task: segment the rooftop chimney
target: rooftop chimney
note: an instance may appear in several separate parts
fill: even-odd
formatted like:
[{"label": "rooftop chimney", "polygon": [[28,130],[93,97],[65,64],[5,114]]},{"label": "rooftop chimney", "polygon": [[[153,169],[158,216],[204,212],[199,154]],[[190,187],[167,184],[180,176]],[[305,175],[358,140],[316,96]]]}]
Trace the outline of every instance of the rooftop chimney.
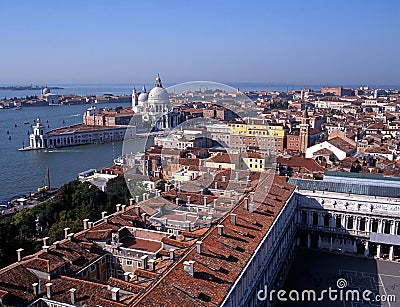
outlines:
[{"label": "rooftop chimney", "polygon": [[187,198],[187,205],[190,205],[191,195],[188,195]]},{"label": "rooftop chimney", "polygon": [[93,226],[93,222],[90,222],[89,220],[88,224],[88,228],[91,229]]},{"label": "rooftop chimney", "polygon": [[217,189],[218,189],[218,183],[219,182],[215,181],[215,185],[214,188]]},{"label": "rooftop chimney", "polygon": [[74,288],[72,288],[69,290],[71,299],[71,304],[74,305],[76,304],[76,289]]},{"label": "rooftop chimney", "polygon": [[170,190],[170,184],[166,183],[165,186],[165,192],[171,191]]},{"label": "rooftop chimney", "polygon": [[50,247],[46,245],[43,245],[42,248],[47,254],[48,252]]},{"label": "rooftop chimney", "polygon": [[203,198],[204,202],[204,206],[207,206],[207,196],[204,196]]},{"label": "rooftop chimney", "polygon": [[134,205],[134,199],[132,198],[129,199],[129,204],[130,206]]},{"label": "rooftop chimney", "polygon": [[48,298],[50,299],[52,294],[51,291],[52,293],[52,283],[46,283],[46,287],[47,297]]},{"label": "rooftop chimney", "polygon": [[253,192],[250,192],[250,201],[254,201],[254,198],[255,192],[251,191]]},{"label": "rooftop chimney", "polygon": [[193,277],[194,275],[194,265],[195,261],[191,260],[189,261],[185,261],[183,262],[184,268],[184,272],[188,273],[189,275]]},{"label": "rooftop chimney", "polygon": [[149,271],[154,271],[155,269],[155,261],[154,259],[150,259],[148,262],[149,267]]},{"label": "rooftop chimney", "polygon": [[143,201],[147,200],[146,199],[146,197],[147,193],[143,193]]},{"label": "rooftop chimney", "polygon": [[43,246],[48,246],[49,244],[49,237],[44,237],[43,240]]},{"label": "rooftop chimney", "polygon": [[231,217],[231,221],[232,225],[236,225],[236,217],[237,215],[233,213],[231,213],[230,216]]},{"label": "rooftop chimney", "polygon": [[134,206],[135,210],[135,214],[138,216],[140,216],[140,205],[136,205]]},{"label": "rooftop chimney", "polygon": [[70,228],[64,228],[64,235],[65,239],[67,239]]},{"label": "rooftop chimney", "polygon": [[117,204],[116,207],[116,212],[119,212],[121,208],[121,204]]},{"label": "rooftop chimney", "polygon": [[103,211],[101,214],[102,219],[104,220],[107,214],[107,211]]},{"label": "rooftop chimney", "polygon": [[71,233],[67,235],[68,240],[71,241],[72,241],[74,234],[75,233]]},{"label": "rooftop chimney", "polygon": [[224,225],[217,225],[218,233],[218,235],[222,236],[224,231]]},{"label": "rooftop chimney", "polygon": [[246,196],[244,199],[244,209],[247,210],[248,210],[248,199]]},{"label": "rooftop chimney", "polygon": [[39,294],[39,283],[35,282],[37,283],[33,283],[32,285],[34,294],[34,297],[37,297]]},{"label": "rooftop chimney", "polygon": [[88,225],[89,219],[83,219],[84,230],[85,230],[89,228]]},{"label": "rooftop chimney", "polygon": [[146,213],[142,213],[141,215],[144,227],[145,225],[146,227],[147,219],[147,214]]},{"label": "rooftop chimney", "polygon": [[17,254],[18,263],[19,262],[20,262],[22,258],[22,251],[24,251],[24,249],[22,248],[20,248],[16,250]]},{"label": "rooftop chimney", "polygon": [[57,249],[59,248],[60,241],[55,241],[53,244],[56,250]]},{"label": "rooftop chimney", "polygon": [[130,273],[129,272],[125,272],[124,275],[124,280],[127,282],[129,282],[130,278]]},{"label": "rooftop chimney", "polygon": [[201,254],[202,252],[202,241],[197,241],[196,244],[196,249],[198,254]]},{"label": "rooftop chimney", "polygon": [[120,289],[116,287],[115,287],[111,289],[112,296],[112,300],[118,302],[119,300],[119,293]]},{"label": "rooftop chimney", "polygon": [[252,213],[253,211],[254,213],[254,204],[252,203],[250,203],[248,209],[250,210],[248,211]]},{"label": "rooftop chimney", "polygon": [[226,182],[226,178],[228,178],[226,176],[222,176],[222,182]]},{"label": "rooftop chimney", "polygon": [[170,259],[173,260],[174,258],[174,253],[175,249],[172,248],[168,251],[170,251]]},{"label": "rooftop chimney", "polygon": [[139,203],[139,195],[136,195],[135,198],[135,202],[138,203]]},{"label": "rooftop chimney", "polygon": [[179,204],[179,197],[176,197],[175,202],[178,207]]},{"label": "rooftop chimney", "polygon": [[126,205],[125,204],[121,206],[122,213],[123,212],[127,211],[126,210]]}]

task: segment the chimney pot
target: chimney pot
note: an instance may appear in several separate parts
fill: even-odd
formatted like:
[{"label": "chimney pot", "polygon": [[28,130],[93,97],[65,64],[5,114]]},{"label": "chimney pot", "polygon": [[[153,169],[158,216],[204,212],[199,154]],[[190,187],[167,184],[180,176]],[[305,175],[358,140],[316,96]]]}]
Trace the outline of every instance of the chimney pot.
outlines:
[{"label": "chimney pot", "polygon": [[142,213],[141,216],[143,223],[144,226],[146,226],[147,222],[147,214],[146,213]]},{"label": "chimney pot", "polygon": [[150,259],[148,262],[149,268],[150,271],[154,271],[155,269],[155,261],[154,259]]},{"label": "chimney pot", "polygon": [[60,241],[55,241],[53,244],[56,250],[57,249],[59,248]]},{"label": "chimney pot", "polygon": [[132,198],[129,199],[129,204],[130,206],[134,205],[134,199]]},{"label": "chimney pot", "polygon": [[84,230],[88,229],[88,225],[89,219],[83,219]]},{"label": "chimney pot", "polygon": [[138,216],[140,216],[140,205],[135,205],[134,209],[135,207],[135,214]]},{"label": "chimney pot", "polygon": [[204,206],[207,206],[207,196],[204,196],[203,198],[204,202]]},{"label": "chimney pot", "polygon": [[231,215],[230,213],[231,219],[231,221],[232,225],[236,225],[236,217],[237,215],[232,213]]},{"label": "chimney pot", "polygon": [[88,221],[90,222],[88,222],[88,227],[89,229],[93,228],[93,222]]},{"label": "chimney pot", "polygon": [[73,240],[74,233],[71,233],[67,235],[68,240],[71,241]]},{"label": "chimney pot", "polygon": [[218,233],[221,237],[223,235],[224,229],[224,225],[219,225],[217,227],[218,229]]},{"label": "chimney pot", "polygon": [[248,207],[249,208],[249,212],[252,212],[250,213],[254,212],[254,204],[252,203],[250,203]]},{"label": "chimney pot", "polygon": [[135,202],[138,203],[139,203],[139,195],[136,195],[135,198]]},{"label": "chimney pot", "polygon": [[43,246],[48,246],[49,244],[49,237],[44,237],[43,240]]},{"label": "chimney pot", "polygon": [[196,249],[198,254],[201,254],[202,252],[202,241],[197,241],[196,244]]},{"label": "chimney pot", "polygon": [[121,204],[117,204],[116,207],[116,212],[119,212],[121,208]]},{"label": "chimney pot", "polygon": [[248,210],[248,199],[246,196],[244,199],[244,209],[247,210]]},{"label": "chimney pot", "polygon": [[76,303],[76,289],[74,288],[72,288],[68,291],[70,291],[71,303],[73,305],[77,304]]},{"label": "chimney pot", "polygon": [[188,195],[187,198],[187,205],[190,205],[191,195]]},{"label": "chimney pot", "polygon": [[179,204],[179,198],[178,196],[175,200],[176,205],[178,206]]},{"label": "chimney pot", "polygon": [[18,263],[19,262],[20,262],[22,258],[22,252],[25,250],[22,248],[20,248],[16,250],[17,254]]},{"label": "chimney pot", "polygon": [[48,298],[50,299],[52,295],[52,283],[46,283],[46,290],[47,298]]},{"label": "chimney pot", "polygon": [[118,302],[119,300],[119,293],[120,289],[116,287],[115,287],[111,289],[112,296],[112,300]]},{"label": "chimney pot", "polygon": [[39,283],[35,282],[37,283],[33,283],[32,285],[35,298],[36,297],[39,295]]},{"label": "chimney pot", "polygon": [[170,251],[170,259],[173,260],[174,258],[174,253],[175,249],[172,248],[168,251]]},{"label": "chimney pot", "polygon": [[106,217],[107,213],[107,211],[103,211],[101,214],[102,219],[104,219]]},{"label": "chimney pot", "polygon": [[189,275],[193,277],[194,275],[194,265],[195,261],[191,260],[189,261],[187,261],[183,262],[184,268],[184,272],[188,273]]},{"label": "chimney pot", "polygon": [[44,252],[48,253],[49,251],[49,246],[45,245],[43,247],[42,245],[42,250],[43,248]]},{"label": "chimney pot", "polygon": [[125,204],[121,206],[122,213],[123,212],[127,211],[126,210],[126,205]]}]

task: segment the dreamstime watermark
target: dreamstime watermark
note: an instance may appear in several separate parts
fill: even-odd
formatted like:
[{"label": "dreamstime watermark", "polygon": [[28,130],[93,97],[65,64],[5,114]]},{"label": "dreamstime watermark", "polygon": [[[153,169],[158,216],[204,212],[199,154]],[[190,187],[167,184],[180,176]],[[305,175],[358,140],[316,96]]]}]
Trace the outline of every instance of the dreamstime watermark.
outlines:
[{"label": "dreamstime watermark", "polygon": [[364,302],[396,302],[396,296],[387,294],[379,295],[367,289],[363,290],[353,289],[345,289],[348,285],[347,280],[343,278],[339,278],[336,283],[336,288],[329,287],[319,291],[307,289],[303,290],[274,290],[268,291],[267,286],[257,292],[257,298],[261,301],[275,301],[275,300],[283,302],[289,301],[298,302],[320,302],[328,300],[333,302],[337,301]]}]

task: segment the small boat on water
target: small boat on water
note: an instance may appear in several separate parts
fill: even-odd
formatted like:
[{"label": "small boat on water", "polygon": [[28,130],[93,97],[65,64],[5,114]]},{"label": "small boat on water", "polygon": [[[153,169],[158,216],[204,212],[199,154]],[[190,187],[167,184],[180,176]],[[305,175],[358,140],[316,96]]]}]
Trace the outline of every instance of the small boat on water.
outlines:
[{"label": "small boat on water", "polygon": [[30,124],[30,122],[24,122],[25,125]]},{"label": "small boat on water", "polygon": [[8,139],[11,140],[11,136],[10,135]]},{"label": "small boat on water", "polygon": [[17,127],[17,124],[15,123],[14,127]]}]

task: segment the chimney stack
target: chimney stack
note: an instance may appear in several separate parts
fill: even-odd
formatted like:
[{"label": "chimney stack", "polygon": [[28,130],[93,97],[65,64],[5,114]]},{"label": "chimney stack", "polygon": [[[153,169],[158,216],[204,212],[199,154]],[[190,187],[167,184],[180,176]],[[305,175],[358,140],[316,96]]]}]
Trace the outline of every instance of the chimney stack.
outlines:
[{"label": "chimney stack", "polygon": [[33,283],[32,285],[33,289],[33,293],[35,298],[38,297],[39,293],[39,283],[35,282],[37,283]]},{"label": "chimney stack", "polygon": [[222,175],[222,182],[226,182],[226,178],[228,178],[224,175],[223,177]]},{"label": "chimney stack", "polygon": [[244,208],[247,212],[248,208],[248,199],[246,196],[244,199]]},{"label": "chimney stack", "polygon": [[204,196],[203,198],[204,204],[203,202],[204,206],[207,206],[207,196]]},{"label": "chimney stack", "polygon": [[215,185],[214,188],[217,189],[218,189],[218,183],[219,182],[215,181]]},{"label": "chimney stack", "polygon": [[175,249],[172,248],[168,251],[170,251],[170,259],[173,260],[174,258],[174,253]]},{"label": "chimney stack", "polygon": [[74,305],[76,304],[76,289],[74,288],[72,288],[69,290],[71,299],[71,304]]},{"label": "chimney stack", "polygon": [[143,197],[142,195],[143,199],[144,202],[146,199],[146,197],[147,193],[143,193]]},{"label": "chimney stack", "polygon": [[139,195],[136,195],[135,198],[135,202],[138,203],[139,203]]},{"label": "chimney stack", "polygon": [[22,252],[25,250],[22,248],[20,248],[16,250],[17,254],[18,263],[19,262],[20,262],[22,258]]},{"label": "chimney stack", "polygon": [[154,271],[155,269],[155,261],[154,259],[150,259],[148,262],[149,267],[149,271]]},{"label": "chimney stack", "polygon": [[46,283],[46,288],[47,298],[50,299],[52,294],[52,283]]},{"label": "chimney stack", "polygon": [[197,241],[196,244],[196,249],[198,254],[201,254],[202,252],[202,241]]},{"label": "chimney stack", "polygon": [[135,210],[135,214],[138,216],[140,216],[140,205],[136,205],[134,206]]},{"label": "chimney stack", "polygon": [[231,217],[231,221],[232,225],[236,225],[236,217],[237,215],[233,213],[231,213],[230,216]]},{"label": "chimney stack", "polygon": [[249,207],[249,212],[252,212],[250,213],[254,212],[254,204],[252,203],[250,203],[248,209]]},{"label": "chimney stack", "polygon": [[129,204],[130,206],[134,205],[134,199],[132,198],[129,199]]},{"label": "chimney stack", "polygon": [[175,202],[178,207],[179,205],[179,197],[176,197]]},{"label": "chimney stack", "polygon": [[89,219],[83,219],[84,230],[87,230],[88,229],[88,225]]},{"label": "chimney stack", "polygon": [[121,208],[121,204],[117,204],[116,207],[116,212],[119,212]]},{"label": "chimney stack", "polygon": [[44,237],[43,240],[43,246],[48,246],[49,244],[49,237]]},{"label": "chimney stack", "polygon": [[71,241],[72,241],[74,234],[75,233],[71,233],[67,235],[68,240]]},{"label": "chimney stack", "polygon": [[64,238],[67,239],[70,228],[64,228]]},{"label": "chimney stack", "polygon": [[118,302],[119,300],[119,293],[120,289],[116,287],[115,287],[111,289],[112,296],[112,300]]},{"label": "chimney stack", "polygon": [[44,252],[48,253],[50,247],[46,245],[43,245],[42,248],[44,251]]},{"label": "chimney stack", "polygon": [[187,198],[187,205],[189,206],[190,205],[191,195],[188,195]]},{"label": "chimney stack", "polygon": [[130,273],[129,272],[125,272],[124,275],[124,281],[129,282],[130,278]]},{"label": "chimney stack", "polygon": [[170,190],[170,184],[166,183],[165,186],[165,192],[171,191]]},{"label": "chimney stack", "polygon": [[93,222],[88,221],[90,222],[88,222],[88,227],[89,229],[93,228]]},{"label": "chimney stack", "polygon": [[194,265],[195,261],[191,260],[189,261],[185,261],[183,262],[184,268],[184,272],[188,273],[189,275],[193,277],[194,275]]},{"label": "chimney stack", "polygon": [[254,201],[254,197],[255,193],[253,190],[251,193],[250,191],[250,201],[253,202]]},{"label": "chimney stack", "polygon": [[147,221],[147,214],[146,213],[142,213],[141,215],[144,227],[145,225],[146,227]]},{"label": "chimney stack", "polygon": [[218,235],[223,236],[224,230],[224,226],[222,225],[217,225],[218,233]]},{"label": "chimney stack", "polygon": [[125,204],[121,206],[122,213],[123,212],[127,211],[126,210],[126,205]]},{"label": "chimney stack", "polygon": [[59,248],[60,241],[55,241],[53,244],[56,250],[57,249]]},{"label": "chimney stack", "polygon": [[104,220],[107,214],[107,211],[103,211],[101,214],[102,219]]}]

